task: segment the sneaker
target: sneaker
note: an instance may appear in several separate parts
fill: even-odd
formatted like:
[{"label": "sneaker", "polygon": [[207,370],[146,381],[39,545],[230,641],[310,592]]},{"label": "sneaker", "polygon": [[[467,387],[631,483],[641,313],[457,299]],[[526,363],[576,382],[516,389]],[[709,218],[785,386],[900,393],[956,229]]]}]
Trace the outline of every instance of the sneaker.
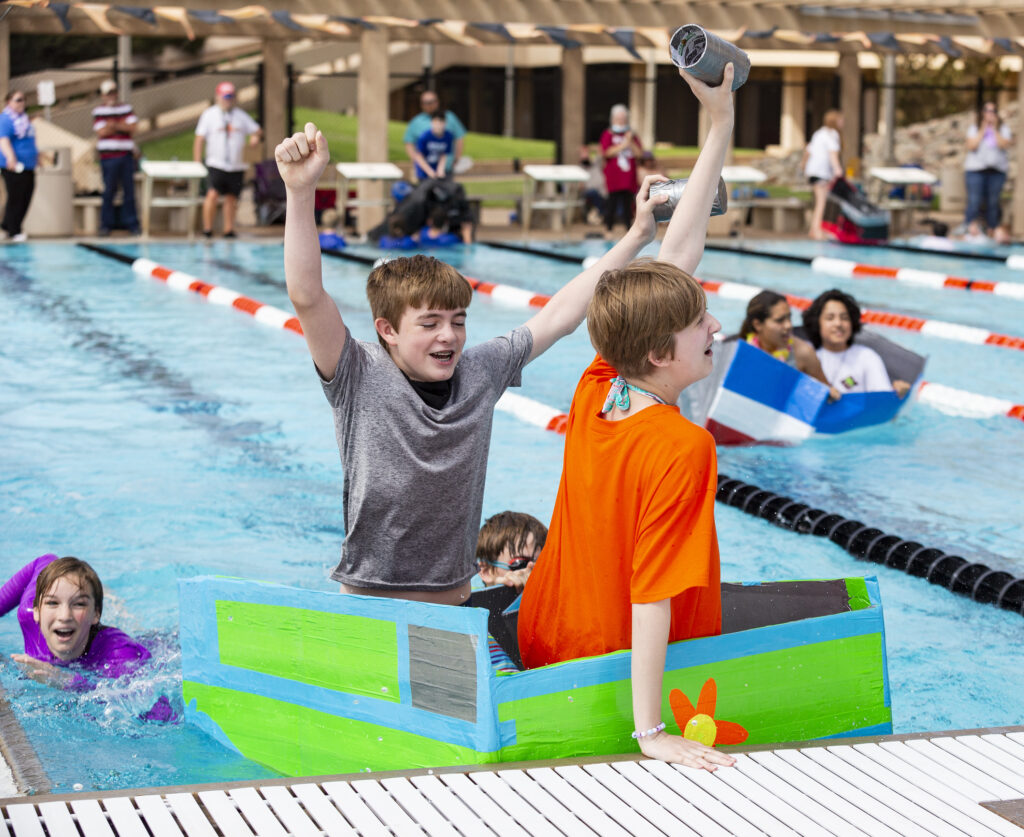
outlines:
[{"label": "sneaker", "polygon": [[212,230],[203,230],[203,236],[208,239],[212,238],[213,234]]},{"label": "sneaker", "polygon": [[234,239],[237,237],[234,231],[228,231],[223,234],[223,238],[228,239]]},{"label": "sneaker", "polygon": [[22,232],[10,237],[10,241],[15,243],[19,243],[26,242],[28,239],[27,233]]}]

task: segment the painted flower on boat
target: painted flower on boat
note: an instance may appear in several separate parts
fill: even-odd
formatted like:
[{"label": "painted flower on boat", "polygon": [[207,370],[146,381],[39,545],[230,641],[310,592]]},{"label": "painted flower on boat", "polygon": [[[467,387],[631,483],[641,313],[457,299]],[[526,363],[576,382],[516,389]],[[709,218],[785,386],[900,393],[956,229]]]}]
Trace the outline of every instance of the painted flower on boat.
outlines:
[{"label": "painted flower on boat", "polygon": [[748,736],[747,730],[737,723],[715,719],[714,715],[717,701],[717,688],[714,678],[709,678],[701,689],[696,708],[681,690],[673,689],[670,694],[670,708],[684,738],[710,746],[742,743]]}]

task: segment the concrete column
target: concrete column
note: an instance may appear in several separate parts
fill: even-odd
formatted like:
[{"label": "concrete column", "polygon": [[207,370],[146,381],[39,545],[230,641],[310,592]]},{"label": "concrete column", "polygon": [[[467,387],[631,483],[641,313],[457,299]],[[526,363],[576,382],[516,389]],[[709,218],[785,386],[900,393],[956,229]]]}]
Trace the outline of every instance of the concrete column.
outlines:
[{"label": "concrete column", "polygon": [[883,87],[881,95],[882,104],[881,131],[884,136],[884,161],[886,165],[892,165],[896,163],[894,150],[895,116],[895,100],[896,60],[894,54],[888,53],[883,57]]},{"label": "concrete column", "polygon": [[879,103],[878,88],[872,86],[864,91],[864,116],[863,135],[877,133],[878,127]]},{"label": "concrete column", "polygon": [[262,126],[264,133],[263,159],[272,158],[274,148],[286,135],[288,130],[287,115],[287,71],[285,57],[285,40],[269,39],[264,41],[262,46],[264,98],[263,102],[264,118],[266,123]]},{"label": "concrete column", "polygon": [[504,87],[503,130],[503,136],[510,137],[515,136],[515,99],[516,87],[515,46],[511,43],[508,48],[505,70]]},{"label": "concrete column", "polygon": [[805,67],[784,67],[783,72],[782,105],[780,123],[780,145],[785,152],[804,148],[807,142],[805,126],[806,118],[806,91],[807,71]]},{"label": "concrete column", "polygon": [[655,57],[656,53],[652,47],[646,50],[644,95],[645,103],[645,119],[642,138],[646,148],[653,150],[656,140],[657,118],[657,106],[656,101],[658,64]]},{"label": "concrete column", "polygon": [[9,29],[9,23],[5,20],[0,22],[0,91],[4,91],[1,95],[5,95],[9,88],[11,77],[10,58],[11,60]]},{"label": "concrete column", "polygon": [[854,174],[859,176],[860,160],[860,138],[862,133],[861,118],[861,102],[862,78],[856,53],[842,53],[840,57],[839,67],[840,85],[840,107],[844,120],[842,133],[843,165],[848,168],[853,164],[855,168]]},{"label": "concrete column", "polygon": [[[357,141],[357,158],[359,162],[387,162],[388,137],[387,128],[389,112],[389,77],[388,32],[383,27],[373,30],[363,30],[360,41],[360,61],[357,83],[357,112],[359,119]],[[358,231],[364,233],[384,219],[384,206],[364,206],[358,208]],[[360,200],[384,200],[384,183],[377,181],[360,181],[358,196]]]},{"label": "concrete column", "polygon": [[117,40],[117,51],[119,72],[117,80],[119,99],[124,102],[129,101],[131,87],[132,75],[127,71],[133,61],[131,41],[131,35],[118,35]]},{"label": "concrete column", "polygon": [[563,49],[562,80],[562,110],[561,163],[569,164],[578,162],[578,155],[585,138],[585,70],[582,47],[573,49]]},{"label": "concrete column", "polygon": [[[1015,171],[1015,179],[1011,185],[1013,197],[1012,202],[1012,234],[1015,239],[1024,236],[1024,188],[1021,188],[1024,182],[1024,131],[1019,129],[1016,134],[1015,151],[1016,162]],[[1024,107],[1024,71],[1018,73],[1018,86],[1017,91],[1018,113],[1024,112],[1020,109]]]}]

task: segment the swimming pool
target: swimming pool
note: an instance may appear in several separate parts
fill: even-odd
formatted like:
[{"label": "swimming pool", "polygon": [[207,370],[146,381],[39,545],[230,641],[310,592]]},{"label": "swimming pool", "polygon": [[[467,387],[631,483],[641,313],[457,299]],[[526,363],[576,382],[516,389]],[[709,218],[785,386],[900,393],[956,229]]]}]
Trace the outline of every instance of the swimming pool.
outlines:
[{"label": "swimming pool", "polygon": [[[151,280],[136,278],[127,267],[69,244],[7,247],[0,262],[0,316],[6,325],[0,351],[0,519],[7,574],[43,551],[77,555],[95,564],[111,594],[104,621],[159,641],[158,665],[127,688],[111,685],[85,697],[68,696],[25,681],[6,663],[0,679],[56,790],[116,788],[255,778],[268,774],[187,726],[157,726],[136,720],[158,694],[170,694],[180,710],[180,668],[176,660],[177,579],[211,572],[328,590],[341,539],[340,472],[330,415],[301,338]],[[1011,419],[962,420],[917,404],[889,426],[789,448],[722,449],[721,472],[1024,576],[1018,469],[1023,428]],[[1022,617],[971,602],[901,573],[859,563],[823,539],[800,537],[719,505],[717,512],[724,578],[743,580],[878,574],[885,606],[896,731],[1024,723],[1024,693],[1018,651]],[[772,260],[708,253],[698,274],[744,281],[809,296],[837,284],[867,304],[1020,334],[1018,303],[950,291],[926,291],[873,280],[838,280]],[[561,465],[561,438],[497,413],[483,514],[513,507],[549,519]],[[287,309],[279,244],[221,242],[211,245],[139,245],[119,247]],[[885,332],[929,358],[928,380],[1022,401],[1024,352],[946,342],[916,334]],[[446,254],[469,275],[551,292],[574,275],[574,266],[479,246]],[[592,355],[583,329],[528,367],[521,393],[565,410],[579,373]],[[325,281],[357,337],[371,339],[363,267],[330,260],[324,264]],[[478,296],[471,307],[470,343],[520,325],[527,315]],[[728,329],[738,326],[743,304],[710,297],[711,307]],[[20,651],[20,631],[10,615],[0,622],[0,648]]]}]

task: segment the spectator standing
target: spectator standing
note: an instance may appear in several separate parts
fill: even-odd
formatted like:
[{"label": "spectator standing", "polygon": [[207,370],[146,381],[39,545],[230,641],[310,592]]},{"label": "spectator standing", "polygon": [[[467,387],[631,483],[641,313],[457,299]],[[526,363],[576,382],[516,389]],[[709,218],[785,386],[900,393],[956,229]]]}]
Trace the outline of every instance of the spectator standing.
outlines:
[{"label": "spectator standing", "polygon": [[[203,206],[203,234],[209,239],[212,235],[218,200],[224,198],[224,238],[235,238],[234,225],[238,201],[247,164],[243,160],[243,152],[247,137],[250,146],[258,145],[262,137],[262,130],[252,117],[236,105],[236,88],[231,82],[221,82],[216,89],[216,103],[203,112],[197,125],[192,159],[204,162],[208,171],[208,189]],[[205,162],[203,155],[205,143]]]},{"label": "spectator standing", "polygon": [[101,212],[100,236],[108,236],[115,227],[114,199],[120,187],[123,195],[121,224],[136,236],[140,231],[136,208],[134,178],[136,149],[134,134],[138,121],[131,104],[118,101],[118,88],[115,80],[107,79],[100,85],[101,103],[92,110],[93,126],[104,184]]},{"label": "spectator standing", "polygon": [[833,109],[825,113],[822,126],[812,136],[803,154],[801,166],[811,185],[814,196],[814,203],[809,237],[818,240],[824,239],[825,235],[821,227],[830,186],[833,179],[843,175],[842,165],[840,161],[841,141],[840,131],[843,125],[843,117],[840,111]]},{"label": "spectator standing", "polygon": [[0,114],[0,153],[3,157],[3,169],[2,174],[7,194],[5,209],[0,227],[13,242],[22,242],[28,239],[22,229],[22,223],[30,205],[35,183],[35,173],[38,157],[34,128],[26,111],[25,94],[15,89],[7,94],[4,108]]},{"label": "spectator standing", "polygon": [[453,152],[447,155],[445,170],[446,174],[451,172],[456,162],[462,157],[464,140],[466,129],[456,115],[450,110],[441,111],[438,95],[434,91],[428,90],[422,93],[420,98],[421,110],[409,123],[403,138],[405,149],[410,161],[416,163],[417,142],[424,134],[430,132],[431,120],[435,113],[444,112],[446,130],[451,133],[454,141]]},{"label": "spectator standing", "polygon": [[981,216],[981,209],[984,204],[984,224],[992,235],[999,227],[1001,216],[1000,196],[1006,181],[1009,165],[1007,152],[1012,140],[1010,129],[1001,119],[994,102],[986,102],[977,123],[969,127],[966,142],[965,174],[967,195],[967,203],[964,223],[967,228]]},{"label": "spectator standing", "polygon": [[605,224],[608,231],[612,230],[616,219],[620,216],[628,229],[632,221],[634,208],[634,197],[638,187],[637,160],[643,150],[641,143],[629,125],[629,110],[625,105],[617,104],[610,111],[610,126],[603,132],[600,142],[605,162],[604,173],[608,196],[605,215]]}]

